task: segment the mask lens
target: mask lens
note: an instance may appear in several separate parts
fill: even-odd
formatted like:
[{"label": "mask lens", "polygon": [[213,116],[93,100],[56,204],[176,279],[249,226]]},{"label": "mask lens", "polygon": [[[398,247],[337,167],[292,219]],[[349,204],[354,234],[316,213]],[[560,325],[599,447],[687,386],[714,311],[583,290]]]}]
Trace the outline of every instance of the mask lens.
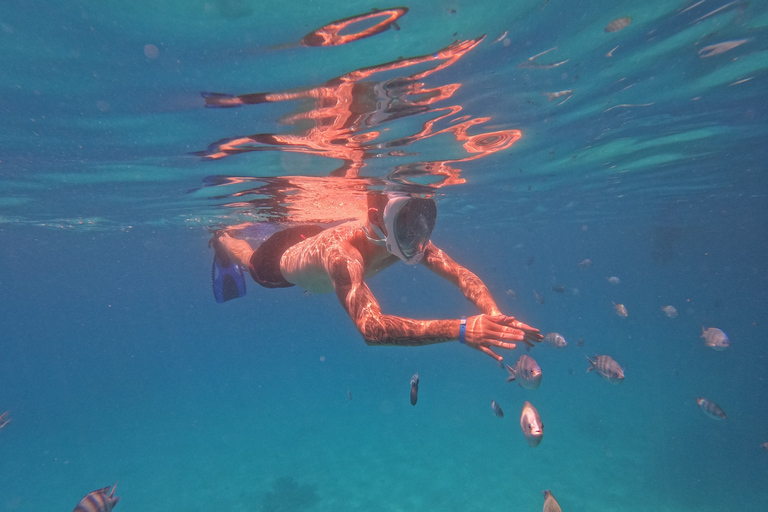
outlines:
[{"label": "mask lens", "polygon": [[425,199],[416,198],[407,202],[399,212],[395,221],[396,241],[402,253],[409,259],[424,251],[428,242],[435,224],[436,216],[436,207],[433,201]]}]

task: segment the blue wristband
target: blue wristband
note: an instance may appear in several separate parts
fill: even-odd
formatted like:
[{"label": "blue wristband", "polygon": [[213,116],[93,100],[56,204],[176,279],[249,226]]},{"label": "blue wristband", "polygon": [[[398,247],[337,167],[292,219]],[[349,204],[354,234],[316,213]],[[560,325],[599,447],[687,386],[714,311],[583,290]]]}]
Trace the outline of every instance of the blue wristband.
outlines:
[{"label": "blue wristband", "polygon": [[463,344],[466,344],[466,337],[465,339],[466,331],[466,325],[467,321],[466,317],[462,317],[460,321],[459,342]]}]

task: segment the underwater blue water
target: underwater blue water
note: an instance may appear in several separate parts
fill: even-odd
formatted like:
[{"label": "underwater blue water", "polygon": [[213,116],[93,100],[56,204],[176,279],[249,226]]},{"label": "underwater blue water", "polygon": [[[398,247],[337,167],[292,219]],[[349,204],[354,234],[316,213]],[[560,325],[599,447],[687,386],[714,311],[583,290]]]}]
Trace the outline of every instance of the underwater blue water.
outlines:
[{"label": "underwater blue water", "polygon": [[[12,419],[0,432],[0,511],[71,510],[87,492],[118,482],[116,511],[322,511],[541,510],[543,489],[551,489],[564,511],[680,511],[763,510],[768,502],[768,409],[766,326],[768,322],[768,122],[768,6],[761,2],[424,1],[410,7],[394,29],[337,47],[299,47],[302,36],[332,21],[390,6],[365,1],[263,3],[255,0],[160,2],[10,2],[0,15],[3,132],[0,136],[0,410]],[[520,389],[489,357],[453,342],[418,348],[366,346],[333,294],[314,296],[296,288],[267,290],[248,280],[246,297],[217,305],[210,290],[210,231],[278,212],[290,217],[331,197],[349,200],[341,184],[381,182],[434,188],[439,212],[433,242],[484,280],[503,311],[570,342],[564,351],[537,345],[530,353],[544,369],[539,390]],[[312,123],[289,116],[322,110],[307,100],[207,109],[201,91],[240,94],[310,90],[351,72],[432,53],[486,34],[485,39],[450,66],[422,78],[425,89],[461,84],[448,98],[353,132],[380,131],[376,144],[343,155],[365,158],[358,177],[340,174],[344,158],[330,151],[354,146],[331,141],[313,151],[309,140],[207,159],[218,141],[257,134],[302,134]],[[419,266],[396,265],[368,282],[385,312],[413,318],[457,318],[477,313],[458,291]],[[451,128],[472,121],[468,135],[522,131],[521,139],[498,151],[471,153]],[[546,429],[540,447],[529,448],[520,431],[519,414],[526,399],[538,408]],[[585,369],[594,354],[611,354],[626,370],[626,381],[615,387]],[[358,85],[361,89],[431,69],[428,59],[404,70],[385,70]],[[723,328],[732,344],[722,353],[703,347],[701,326]],[[729,417],[717,422],[698,410],[697,395],[716,401]],[[434,122],[435,137],[414,136],[451,106],[461,108]],[[420,373],[419,404],[409,405],[409,380]],[[608,22],[628,15],[632,23],[616,33],[603,31]],[[735,41],[741,43],[710,57],[707,47]],[[668,319],[659,309],[671,303],[680,316]],[[503,420],[492,415],[491,398],[505,410]],[[612,303],[626,304],[629,317],[616,316]],[[377,104],[361,93],[359,111]],[[523,349],[502,354],[513,365]],[[297,198],[317,191],[307,204]]]}]

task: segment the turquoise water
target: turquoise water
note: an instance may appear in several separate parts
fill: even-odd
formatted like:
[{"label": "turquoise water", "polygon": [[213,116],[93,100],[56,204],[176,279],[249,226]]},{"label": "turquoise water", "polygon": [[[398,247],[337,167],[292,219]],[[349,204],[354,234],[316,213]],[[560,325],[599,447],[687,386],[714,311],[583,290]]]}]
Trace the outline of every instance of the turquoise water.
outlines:
[{"label": "turquoise water", "polygon": [[[565,511],[682,511],[763,510],[768,502],[767,354],[768,136],[768,6],[762,2],[546,2],[419,2],[384,32],[346,44],[323,47],[300,46],[301,37],[333,21],[391,6],[362,2],[265,4],[254,0],[206,2],[10,2],[0,16],[3,132],[0,159],[0,411],[12,419],[0,432],[0,511],[71,510],[87,492],[118,482],[116,511],[322,511],[541,510],[543,489],[550,489]],[[544,370],[539,390],[520,389],[486,356],[453,342],[420,348],[367,347],[333,295],[313,295],[296,288],[267,291],[249,280],[246,298],[215,304],[210,288],[211,230],[271,218],[326,220],[345,216],[364,190],[388,186],[434,193],[440,213],[432,241],[484,280],[503,311],[547,332],[562,332],[570,346],[560,351],[541,345],[530,352]],[[368,282],[386,313],[416,318],[456,318],[477,313],[458,291],[421,267],[395,266]],[[206,108],[202,91],[235,95],[298,92],[305,98],[227,108]],[[537,406],[545,426],[541,446],[528,448],[517,420],[526,399]],[[610,354],[625,368],[626,380],[616,387],[585,370],[594,354]],[[721,353],[702,346],[701,326],[722,328],[732,345]],[[342,120],[307,91],[332,91],[324,99],[355,100]],[[478,43],[453,63],[433,55],[458,40]],[[729,418],[716,422],[698,410],[697,395],[718,402]],[[409,405],[409,380],[418,371],[421,383],[417,407]],[[219,158],[220,143],[256,135]],[[352,76],[357,88],[346,97],[335,78]],[[604,32],[609,21],[631,17],[623,30]],[[659,309],[671,303],[680,316],[668,319]],[[491,398],[506,411],[503,420],[492,415]],[[615,315],[613,302],[627,305],[628,318]],[[502,353],[511,365],[523,350]]]}]

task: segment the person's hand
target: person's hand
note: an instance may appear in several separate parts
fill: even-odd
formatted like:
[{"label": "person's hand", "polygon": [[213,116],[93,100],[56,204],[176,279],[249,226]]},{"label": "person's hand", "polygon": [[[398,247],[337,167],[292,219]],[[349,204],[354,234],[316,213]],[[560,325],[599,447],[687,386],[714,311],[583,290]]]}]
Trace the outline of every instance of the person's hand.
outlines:
[{"label": "person's hand", "polygon": [[532,347],[534,342],[540,342],[543,338],[539,330],[518,321],[514,317],[502,315],[492,315],[483,314],[467,318],[465,337],[466,345],[485,353],[499,362],[504,358],[496,353],[491,348],[515,349],[520,341]]}]

